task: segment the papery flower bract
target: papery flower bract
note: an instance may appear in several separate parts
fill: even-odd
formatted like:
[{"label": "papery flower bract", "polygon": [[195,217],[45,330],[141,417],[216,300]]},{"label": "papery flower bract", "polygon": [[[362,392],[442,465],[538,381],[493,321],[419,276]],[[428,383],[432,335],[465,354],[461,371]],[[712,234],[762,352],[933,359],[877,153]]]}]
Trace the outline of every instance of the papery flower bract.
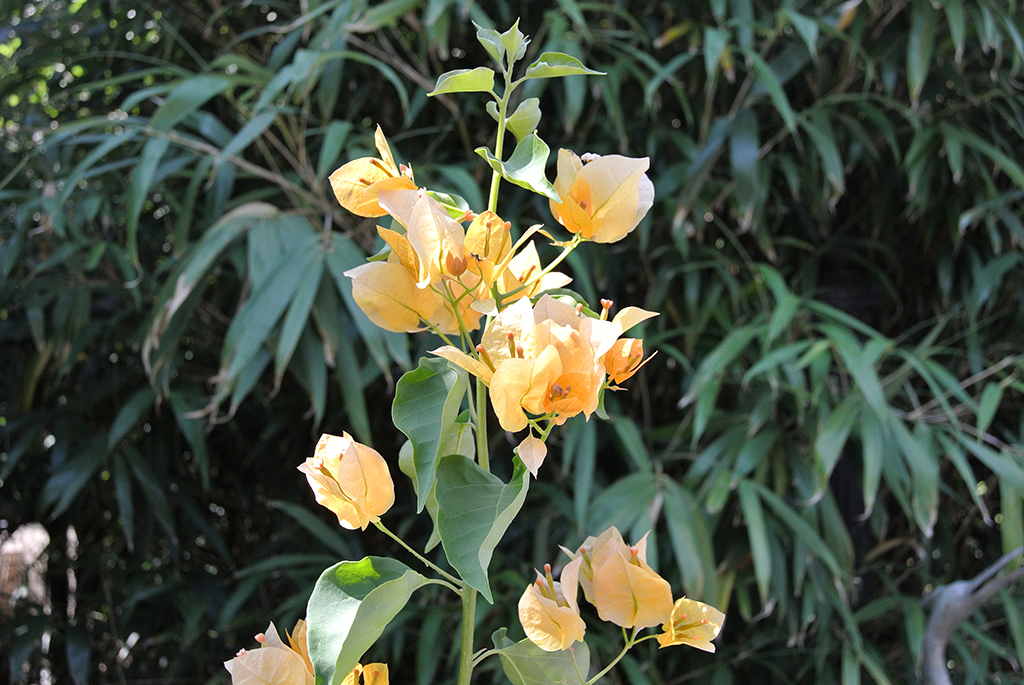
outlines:
[{"label": "papery flower bract", "polygon": [[449,215],[446,209],[423,189],[381,192],[379,199],[382,207],[406,228],[405,238],[418,258],[415,265],[417,286],[423,288],[440,283],[442,276],[452,276],[447,271],[448,255],[463,258],[465,234],[462,226]]},{"label": "papery flower bract", "polygon": [[645,173],[649,167],[649,158],[629,158],[618,155],[589,156],[590,161],[585,163],[571,151],[563,149],[558,152],[557,173],[554,186],[562,201],[550,201],[550,208],[556,219],[571,232],[580,235],[583,239],[601,243],[617,242],[635,228],[653,204],[654,196],[653,184]]},{"label": "papery flower bract", "polygon": [[280,638],[272,622],[266,632],[256,636],[256,640],[261,643],[261,648],[254,650],[240,650],[235,658],[224,663],[225,667],[231,675],[231,685],[313,685],[315,679],[306,644],[306,623],[300,619],[297,623],[292,635],[288,636],[290,645],[286,645]]},{"label": "papery flower bract", "polygon": [[709,652],[715,652],[715,645],[710,642],[719,634],[726,616],[717,609],[709,605],[693,600],[682,598],[675,602],[669,620],[664,623],[663,632],[656,637],[661,647],[684,644]]},{"label": "papery flower bract", "polygon": [[389,685],[389,674],[387,665],[382,663],[372,663],[365,665],[357,664],[342,682],[342,685],[360,685],[360,675],[362,678],[362,685]]},{"label": "papery flower bract", "polygon": [[347,529],[365,529],[368,524],[376,521],[394,504],[394,486],[387,464],[381,455],[371,448],[355,441],[346,431],[342,436],[323,434],[316,447],[314,457],[308,459],[297,468],[304,473],[318,503],[329,509],[337,515],[340,524]]},{"label": "papery flower bract", "polygon": [[488,385],[493,408],[503,429],[513,432],[521,430],[528,425],[527,413],[547,417],[558,425],[579,412],[589,417],[597,408],[605,371],[602,359],[612,347],[626,325],[631,325],[656,314],[634,307],[626,308],[612,321],[584,316],[578,309],[543,294],[534,306],[526,297],[516,301],[500,312],[489,324],[482,337],[478,360],[451,346],[444,346],[431,352],[455,363],[481,379]]},{"label": "papery flower bract", "polygon": [[378,202],[378,196],[381,191],[400,189],[416,189],[413,179],[404,175],[395,162],[389,146],[378,124],[375,134],[375,144],[381,155],[380,159],[366,157],[350,161],[332,173],[329,179],[336,198],[343,207],[354,214],[365,217],[378,217],[387,213]]},{"label": "papery flower bract", "polygon": [[540,467],[547,455],[547,448],[544,441],[530,434],[519,444],[516,450],[518,455],[532,475],[536,478]]},{"label": "papery flower bract", "polygon": [[624,338],[616,341],[602,360],[608,377],[609,384],[615,386],[633,376],[650,358],[644,359],[643,340],[632,338]]},{"label": "papery flower bract", "polygon": [[[423,321],[433,322],[439,309],[444,309],[444,300],[435,291],[418,288],[415,279],[403,264],[389,261],[367,263],[346,271],[344,275],[352,279],[352,295],[357,305],[374,324],[386,330],[397,332],[413,332],[423,329]],[[454,330],[447,326],[441,329],[445,334],[458,332],[457,325]]]},{"label": "papery flower bract", "polygon": [[626,628],[644,628],[666,622],[672,609],[671,589],[667,581],[650,568],[646,561],[646,535],[635,545],[631,547],[625,544],[618,530],[612,526],[597,538],[587,538],[578,555],[565,550],[572,558],[581,560],[580,583],[588,600],[594,605],[600,618]]},{"label": "papery flower bract", "polygon": [[518,604],[519,618],[528,638],[541,649],[550,652],[563,650],[584,639],[585,625],[580,615],[576,599],[577,589],[577,576],[581,560],[574,560],[564,567],[560,576],[560,582],[553,581],[549,565],[545,565],[545,572],[543,576],[538,572],[537,581],[526,588]]}]

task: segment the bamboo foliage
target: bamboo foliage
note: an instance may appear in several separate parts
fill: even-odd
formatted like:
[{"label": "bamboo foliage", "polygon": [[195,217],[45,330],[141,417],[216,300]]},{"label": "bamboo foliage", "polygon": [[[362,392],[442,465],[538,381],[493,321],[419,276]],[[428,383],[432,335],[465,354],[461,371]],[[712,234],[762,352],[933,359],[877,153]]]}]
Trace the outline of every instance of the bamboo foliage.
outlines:
[{"label": "bamboo foliage", "polygon": [[[1021,308],[1024,106],[1018,83],[1024,60],[1020,6],[983,0],[824,3],[718,0],[694,5],[559,2],[554,10],[507,2],[329,0],[223,8],[196,2],[190,15],[88,1],[3,7],[0,44],[4,173],[0,175],[2,301],[0,518],[14,525],[44,519],[51,533],[51,577],[75,570],[80,612],[53,619],[21,606],[17,628],[1,629],[12,675],[44,666],[79,680],[98,679],[100,662],[127,678],[211,675],[282,597],[294,623],[329,552],[358,559],[363,545],[294,503],[303,484],[293,473],[316,426],[346,425],[369,443],[393,395],[396,375],[430,340],[379,331],[356,309],[344,272],[378,250],[374,225],[340,212],[325,179],[340,161],[373,154],[373,125],[379,123],[420,176],[479,207],[488,164],[465,165],[490,120],[484,108],[438,95],[443,107],[423,107],[435,73],[457,67],[474,28],[521,22],[535,37],[531,52],[563,51],[609,76],[533,81],[523,87],[524,118],[534,97],[552,114],[538,133],[554,147],[571,133],[595,152],[648,154],[658,200],[632,244],[606,253],[582,248],[567,261],[588,264],[572,287],[588,298],[635,299],[665,315],[646,325],[646,346],[659,352],[630,392],[607,398],[608,420],[579,423],[563,432],[560,476],[495,555],[490,582],[515,586],[530,575],[531,557],[564,538],[613,525],[635,540],[650,529],[649,558],[692,597],[730,608],[717,662],[670,654],[621,671],[630,683],[674,682],[672,673],[713,669],[714,682],[914,682],[925,617],[919,598],[932,586],[974,574],[1024,541],[1024,453],[1021,449]],[[984,608],[952,643],[953,670],[965,683],[1019,676],[1024,650],[1019,587]],[[417,608],[419,633],[399,622],[377,644],[394,663],[417,650],[407,678],[430,683],[446,658],[430,645],[455,619],[427,599]],[[524,193],[508,205],[516,229],[553,220],[545,204]],[[65,551],[68,525],[82,541],[76,560]],[[39,651],[45,631],[55,631],[50,653]],[[481,615],[486,625],[515,623],[507,617]]]}]

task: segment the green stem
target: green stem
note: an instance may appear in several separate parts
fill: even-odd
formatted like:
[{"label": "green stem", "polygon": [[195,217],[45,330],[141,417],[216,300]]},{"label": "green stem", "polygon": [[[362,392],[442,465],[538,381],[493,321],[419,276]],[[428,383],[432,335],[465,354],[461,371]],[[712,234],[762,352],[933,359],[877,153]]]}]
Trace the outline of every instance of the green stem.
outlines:
[{"label": "green stem", "polygon": [[[469,685],[472,672],[477,661],[474,657],[473,648],[475,625],[475,612],[477,591],[465,583],[461,583],[463,608],[462,619],[460,660],[458,685]],[[489,472],[489,459],[487,429],[487,400],[486,387],[481,379],[476,380],[476,427],[477,451],[479,466]]]},{"label": "green stem", "polygon": [[478,378],[476,380],[476,434],[478,462],[481,468],[489,472],[489,454],[487,428],[487,389],[482,380]]},{"label": "green stem", "polygon": [[[620,652],[608,665],[592,678],[588,681],[586,681],[585,685],[592,685],[605,675],[624,657],[627,652],[635,643],[635,639],[638,629],[634,628],[632,637],[626,639],[623,649]],[[625,635],[625,630],[622,631]]]},{"label": "green stem", "polygon": [[[502,161],[504,139],[506,130],[506,121],[508,104],[513,88],[511,81],[511,63],[508,69],[504,70],[505,84],[502,96],[498,102],[498,128],[494,154],[498,160]],[[488,211],[496,213],[501,174],[497,171],[493,171],[491,181],[488,203]]]},{"label": "green stem", "polygon": [[[405,549],[420,561],[456,586],[461,586],[462,581],[445,571],[427,559],[406,543],[394,533],[387,528],[381,521],[377,521],[373,524],[380,530],[397,542]],[[454,588],[458,591],[457,587]]]},{"label": "green stem", "polygon": [[463,582],[462,598],[463,608],[462,615],[461,646],[458,685],[469,685],[474,665],[473,645],[475,625],[475,612],[477,591]]}]

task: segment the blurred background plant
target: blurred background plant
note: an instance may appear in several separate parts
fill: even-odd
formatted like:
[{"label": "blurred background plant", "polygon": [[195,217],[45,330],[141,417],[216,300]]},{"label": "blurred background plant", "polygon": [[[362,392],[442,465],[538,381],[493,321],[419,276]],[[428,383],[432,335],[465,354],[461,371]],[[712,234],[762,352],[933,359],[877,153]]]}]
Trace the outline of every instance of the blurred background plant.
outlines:
[{"label": "blurred background plant", "polygon": [[[33,521],[47,529],[43,592],[0,596],[0,647],[12,682],[225,682],[221,664],[271,620],[292,626],[323,566],[367,553],[400,554],[386,539],[346,535],[314,507],[297,467],[322,431],[347,431],[396,459],[401,442],[386,426],[396,377],[432,340],[382,333],[354,308],[343,272],[377,250],[374,224],[342,213],[325,180],[344,161],[371,153],[375,123],[423,184],[457,193],[478,209],[489,170],[472,152],[491,128],[482,100],[424,97],[439,72],[485,62],[472,23],[504,29],[518,17],[535,53],[558,49],[609,75],[529,83],[522,96],[541,98],[545,141],[587,152],[650,155],[658,202],[635,235],[611,249],[574,252],[578,292],[664,312],[647,327],[647,346],[660,352],[625,392],[608,399],[610,420],[570,424],[493,566],[496,591],[513,595],[554,552],[614,523],[633,540],[652,527],[650,556],[678,591],[728,610],[718,654],[637,652],[614,677],[637,685],[707,679],[715,683],[915,682],[925,614],[920,598],[938,584],[972,576],[1024,538],[1022,211],[1024,207],[1024,15],[1017,4],[972,0],[819,3],[724,0],[688,4],[560,0],[552,9],[510,0],[483,5],[459,0],[125,3],[95,0],[1,0],[0,5],[0,340],[0,542]],[[961,683],[1019,679],[1024,658],[1024,591],[1019,584],[979,611],[951,643],[950,668]],[[393,662],[396,682],[447,682],[459,611],[425,594],[375,646],[373,659]],[[545,201],[506,186],[505,217],[517,230],[550,217]],[[517,624],[511,605],[481,606],[484,627]],[[614,653],[616,635],[590,632],[591,649]],[[413,505],[406,485],[392,519]],[[399,531],[426,542],[427,529]]]}]

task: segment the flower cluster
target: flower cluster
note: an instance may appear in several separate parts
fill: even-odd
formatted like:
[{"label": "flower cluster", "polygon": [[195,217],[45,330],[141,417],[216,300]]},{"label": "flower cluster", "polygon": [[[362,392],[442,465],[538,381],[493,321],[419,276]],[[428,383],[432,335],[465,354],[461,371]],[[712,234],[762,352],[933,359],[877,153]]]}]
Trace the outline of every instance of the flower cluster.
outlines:
[{"label": "flower cluster", "polygon": [[711,641],[717,636],[724,621],[724,614],[711,606],[685,598],[673,602],[670,585],[648,565],[646,559],[646,535],[636,545],[628,546],[614,526],[597,537],[588,537],[576,553],[562,549],[572,559],[563,569],[559,582],[552,582],[550,565],[545,567],[545,574],[527,588],[519,602],[519,617],[528,638],[546,652],[562,650],[583,639],[585,629],[576,601],[577,583],[582,587],[586,598],[596,609],[600,618],[625,628],[637,630],[662,624],[662,633],[656,637],[662,647],[684,643],[709,652],[715,651]]},{"label": "flower cluster", "polygon": [[[606,301],[600,319],[584,315],[581,305],[575,307],[543,294],[533,306],[528,299],[522,299],[507,307],[492,320],[483,334],[474,357],[451,346],[444,346],[431,352],[458,365],[480,379],[488,386],[491,403],[503,429],[514,433],[526,428],[531,420],[529,415],[558,424],[581,413],[588,417],[597,409],[601,390],[629,377],[640,366],[643,353],[642,342],[637,339],[620,339],[621,335],[634,325],[657,314],[635,307],[626,307],[611,320],[606,318],[612,302]],[[520,456],[535,475],[542,459],[530,459],[526,448],[534,444],[529,435],[520,450]]]},{"label": "flower cluster", "polygon": [[[397,228],[378,227],[378,234],[387,246],[387,255],[351,269],[345,274],[353,279],[353,298],[376,325],[395,332],[412,332],[426,327],[449,336],[479,329],[481,316],[499,312],[511,303],[568,284],[570,279],[561,273],[542,268],[535,245],[526,240],[541,227],[534,227],[514,245],[510,236],[510,224],[491,211],[476,214],[441,203],[433,193],[416,186],[410,168],[396,165],[387,142],[378,126],[376,140],[381,159],[363,158],[347,163],[332,174],[330,182],[341,205],[362,217],[391,216]],[[653,203],[653,185],[647,177],[648,158],[634,159],[618,156],[585,156],[587,163],[565,149],[559,153],[558,176],[554,185],[564,192],[564,200],[550,202],[554,218],[576,235],[575,241],[614,242],[633,230]]]}]

